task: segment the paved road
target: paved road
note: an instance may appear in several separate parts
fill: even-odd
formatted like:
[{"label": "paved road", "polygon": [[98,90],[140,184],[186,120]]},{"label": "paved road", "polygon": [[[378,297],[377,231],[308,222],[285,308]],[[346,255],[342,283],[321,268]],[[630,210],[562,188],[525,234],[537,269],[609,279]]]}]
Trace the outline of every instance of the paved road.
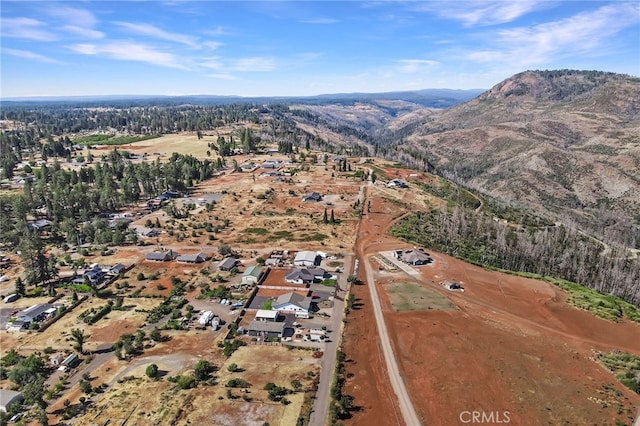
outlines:
[{"label": "paved road", "polygon": [[[366,257],[364,243],[361,239],[356,250],[361,256],[361,264],[365,266],[366,278],[368,287],[375,316],[378,331],[390,381],[393,389],[398,399],[398,404],[405,423],[407,426],[419,426],[421,423],[412,403],[400,372],[386,326],[378,294],[371,264]],[[366,215],[364,220],[369,220],[369,215]]]},{"label": "paved road", "polygon": [[[321,368],[320,377],[309,424],[311,426],[325,426],[328,414],[330,398],[330,390],[336,363],[336,351],[339,346],[342,334],[342,320],[344,313],[344,305],[343,300],[339,300],[345,298],[347,286],[347,275],[346,272],[339,275],[338,284],[341,290],[337,293],[339,298],[334,298],[334,303],[331,315],[329,342],[325,344],[325,353],[320,362]],[[344,258],[345,266],[352,263],[351,255]]]}]

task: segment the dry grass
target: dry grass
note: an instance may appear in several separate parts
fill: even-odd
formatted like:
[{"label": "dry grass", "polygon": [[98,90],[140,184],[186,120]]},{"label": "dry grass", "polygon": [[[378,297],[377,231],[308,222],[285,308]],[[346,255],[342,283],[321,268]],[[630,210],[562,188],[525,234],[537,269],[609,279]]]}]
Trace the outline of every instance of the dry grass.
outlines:
[{"label": "dry grass", "polygon": [[384,286],[390,298],[392,307],[396,312],[409,311],[438,310],[453,310],[457,308],[445,297],[433,291],[426,289],[418,284],[406,282],[398,283],[394,282]]}]

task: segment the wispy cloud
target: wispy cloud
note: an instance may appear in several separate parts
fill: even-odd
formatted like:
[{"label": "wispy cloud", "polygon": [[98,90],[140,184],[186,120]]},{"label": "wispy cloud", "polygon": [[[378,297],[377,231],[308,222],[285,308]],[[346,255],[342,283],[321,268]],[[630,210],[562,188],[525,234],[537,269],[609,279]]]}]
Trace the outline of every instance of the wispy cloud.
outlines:
[{"label": "wispy cloud", "polygon": [[208,41],[200,43],[202,46],[214,50],[224,45],[224,43],[216,41]]},{"label": "wispy cloud", "polygon": [[77,44],[69,47],[75,52],[86,55],[103,55],[111,59],[127,61],[133,61],[142,62],[165,67],[181,69],[188,69],[175,55],[166,52],[162,52],[143,44],[126,41],[115,41],[102,44]]},{"label": "wispy cloud", "polygon": [[412,73],[421,72],[427,69],[430,69],[439,64],[437,61],[420,59],[404,59],[394,61],[399,64],[399,71],[406,73]]},{"label": "wispy cloud", "polygon": [[245,58],[241,58],[230,60],[230,68],[235,71],[252,72],[264,72],[273,71],[276,67],[275,59],[268,57],[249,57]]},{"label": "wispy cloud", "polygon": [[131,33],[150,37],[186,45],[194,48],[198,48],[197,38],[189,35],[169,32],[152,25],[144,23],[136,23],[119,21],[113,23]]},{"label": "wispy cloud", "polygon": [[571,56],[598,55],[602,53],[601,49],[607,46],[607,41],[627,27],[640,24],[640,4],[625,4],[619,3],[604,6],[594,11],[581,13],[561,20],[536,25],[529,27],[521,27],[499,31],[494,34],[493,41],[496,47],[468,53],[468,59],[477,62],[488,62],[497,61],[508,62],[523,67],[548,63],[554,59]]},{"label": "wispy cloud", "polygon": [[67,32],[86,39],[101,39],[105,37],[105,35],[103,32],[88,28],[72,25],[67,25],[61,28]]},{"label": "wispy cloud", "polygon": [[236,77],[230,74],[220,73],[216,74],[207,74],[206,77],[224,80],[228,80],[228,81],[237,79]]},{"label": "wispy cloud", "polygon": [[93,13],[87,10],[73,7],[62,7],[58,5],[50,7],[46,10],[47,14],[62,20],[70,25],[76,26],[80,26],[84,28],[93,28],[98,22],[98,20]]},{"label": "wispy cloud", "polygon": [[17,57],[33,60],[45,63],[58,64],[62,64],[62,62],[52,58],[39,54],[29,51],[14,49],[10,48],[6,48],[2,47],[2,53],[5,54]]},{"label": "wispy cloud", "polygon": [[319,25],[334,24],[340,22],[339,20],[331,18],[315,18],[311,19],[300,20],[299,23],[310,24],[321,24]]},{"label": "wispy cloud", "polygon": [[219,26],[213,29],[205,30],[204,29],[203,34],[204,34],[215,37],[226,36],[224,35],[229,35],[230,33],[228,30],[221,26]]},{"label": "wispy cloud", "polygon": [[437,2],[424,5],[418,5],[419,10],[434,12],[440,16],[446,18],[460,21],[466,26],[471,26],[480,25],[484,26],[493,25],[511,22],[539,7],[542,2],[539,0],[520,0],[518,1],[477,1],[461,3],[457,1]]},{"label": "wispy cloud", "polygon": [[46,25],[44,22],[31,18],[18,17],[14,18],[4,18],[0,19],[0,24],[2,37],[20,38],[38,41],[54,41],[58,39],[56,35],[46,29]]}]

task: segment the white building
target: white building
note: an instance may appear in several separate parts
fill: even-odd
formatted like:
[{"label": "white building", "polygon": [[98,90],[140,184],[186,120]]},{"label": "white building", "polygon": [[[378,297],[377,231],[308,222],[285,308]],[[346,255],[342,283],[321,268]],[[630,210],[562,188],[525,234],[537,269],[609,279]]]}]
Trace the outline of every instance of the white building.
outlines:
[{"label": "white building", "polygon": [[305,297],[293,292],[289,292],[280,296],[273,305],[272,309],[284,313],[294,313],[297,318],[309,318],[311,302],[311,297]]},{"label": "white building", "polygon": [[296,254],[294,261],[294,265],[299,266],[314,266],[316,262],[318,256],[317,252],[313,251],[301,251]]}]

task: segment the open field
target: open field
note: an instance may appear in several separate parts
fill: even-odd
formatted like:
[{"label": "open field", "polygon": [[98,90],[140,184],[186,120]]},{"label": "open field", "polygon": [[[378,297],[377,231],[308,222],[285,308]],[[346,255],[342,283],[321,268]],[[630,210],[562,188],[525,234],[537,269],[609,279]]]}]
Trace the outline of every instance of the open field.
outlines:
[{"label": "open field", "polygon": [[411,311],[440,310],[448,310],[455,309],[455,306],[445,297],[433,291],[425,289],[417,283],[405,282],[391,282],[382,286],[389,296],[390,302],[392,307],[396,312]]},{"label": "open field", "polygon": [[[159,155],[161,161],[166,158],[170,157],[173,152],[176,152],[187,155],[191,155],[199,159],[212,158],[211,156],[207,157],[207,151],[213,151],[206,145],[211,142],[215,142],[215,138],[211,136],[206,136],[199,141],[196,134],[188,133],[182,133],[178,134],[167,134],[159,137],[131,143],[123,144],[118,144],[117,149],[123,151],[127,151],[139,155],[147,154],[150,158],[154,159]],[[107,145],[97,145],[90,151],[95,155],[101,155],[103,152],[112,150],[115,147]],[[213,152],[213,159],[217,155]]]},{"label": "open field", "polygon": [[[640,354],[640,325],[624,320],[619,323],[604,320],[567,304],[568,293],[550,283],[487,270],[429,250],[435,261],[432,267],[420,269],[422,285],[450,300],[459,310],[434,310],[397,312],[394,290],[389,291],[388,281],[405,282],[408,277],[402,272],[377,271],[376,283],[366,283],[353,289],[360,307],[349,315],[345,336],[345,351],[348,357],[347,370],[353,377],[347,380],[346,393],[355,396],[354,404],[363,409],[351,413],[345,424],[370,424],[378,419],[386,419],[386,424],[401,424],[393,393],[390,389],[377,339],[363,338],[371,335],[371,316],[367,291],[368,285],[378,285],[386,291],[381,296],[387,324],[404,380],[419,416],[425,424],[458,424],[463,411],[479,410],[503,414],[508,410],[512,424],[613,424],[616,419],[628,423],[635,416],[640,397],[625,387],[595,360],[594,352],[619,350],[636,355]],[[372,197],[372,214],[365,216],[360,228],[360,247],[365,247],[364,255],[407,246],[403,242],[385,236],[386,230],[399,203],[384,192]],[[445,280],[460,282],[465,287],[465,292],[448,292],[439,283]],[[411,200],[404,195],[400,201],[407,204]]]},{"label": "open field", "polygon": [[[298,392],[287,395],[288,404],[270,401],[264,386],[269,382],[291,389],[291,380],[299,379],[304,389],[312,385],[313,378],[319,371],[318,360],[312,357],[313,352],[272,346],[242,346],[226,360],[212,341],[199,334],[199,342],[176,337],[170,344],[161,344],[120,371],[114,378],[118,378],[118,382],[95,403],[77,424],[101,424],[110,419],[124,419],[127,415],[138,424],[148,425],[201,424],[260,426],[265,423],[285,425],[295,424],[303,401],[303,392]],[[191,374],[198,359],[208,359],[216,368],[212,375],[216,384],[211,385],[203,384],[192,390],[182,390],[167,380],[170,376]],[[145,374],[146,366],[152,363],[156,363],[164,376],[159,380],[148,379]],[[241,378],[251,385],[247,388],[230,388],[225,385],[233,378]],[[232,363],[238,364],[239,372],[232,373],[226,368]]]}]

